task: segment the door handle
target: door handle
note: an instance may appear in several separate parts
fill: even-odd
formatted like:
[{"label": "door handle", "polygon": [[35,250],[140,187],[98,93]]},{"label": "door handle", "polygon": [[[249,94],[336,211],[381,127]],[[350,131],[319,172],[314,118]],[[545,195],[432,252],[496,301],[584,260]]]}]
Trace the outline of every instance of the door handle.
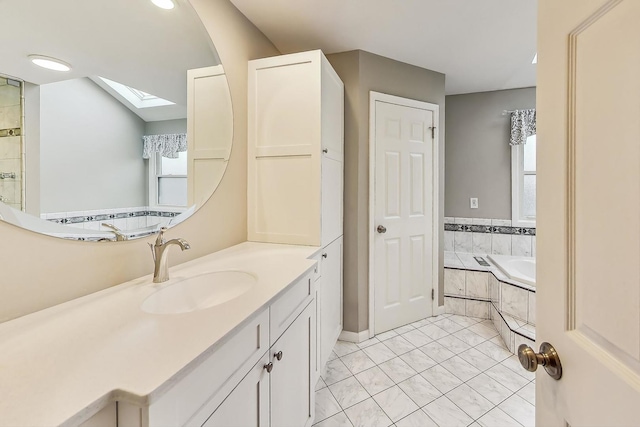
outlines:
[{"label": "door handle", "polygon": [[531,372],[536,372],[538,365],[542,365],[550,376],[558,381],[562,376],[562,368],[560,359],[554,347],[547,342],[543,342],[540,347],[540,353],[536,353],[532,348],[525,344],[521,344],[518,349],[518,357],[521,364],[525,369]]},{"label": "door handle", "polygon": [[386,233],[387,230],[385,226],[379,225],[376,230],[377,230],[378,233],[382,234]]}]

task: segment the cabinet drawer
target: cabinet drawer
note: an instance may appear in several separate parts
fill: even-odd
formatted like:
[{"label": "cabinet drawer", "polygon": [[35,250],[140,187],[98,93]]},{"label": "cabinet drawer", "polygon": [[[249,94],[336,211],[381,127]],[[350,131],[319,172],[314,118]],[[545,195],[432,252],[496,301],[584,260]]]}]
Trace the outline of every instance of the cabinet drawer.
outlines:
[{"label": "cabinet drawer", "polygon": [[294,284],[270,306],[270,343],[273,344],[304,309],[314,298],[315,288],[313,278],[313,270],[309,270],[305,275]]},{"label": "cabinet drawer", "polygon": [[269,310],[265,309],[240,330],[233,333],[231,338],[225,342],[198,366],[180,380],[176,384],[149,407],[149,426],[164,426],[201,425],[222,401],[224,397],[228,395],[250,368],[256,364],[269,348]]}]

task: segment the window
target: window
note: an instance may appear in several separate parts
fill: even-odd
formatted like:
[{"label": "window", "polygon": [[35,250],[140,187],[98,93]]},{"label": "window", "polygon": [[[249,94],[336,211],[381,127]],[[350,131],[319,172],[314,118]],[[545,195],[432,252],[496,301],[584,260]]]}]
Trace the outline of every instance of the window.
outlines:
[{"label": "window", "polygon": [[527,138],[526,144],[522,145],[512,146],[512,222],[513,226],[529,227],[535,227],[536,221],[536,134]]},{"label": "window", "polygon": [[187,151],[178,153],[179,157],[175,159],[163,157],[157,152],[149,158],[149,206],[153,208],[162,207],[186,207],[187,203]]}]

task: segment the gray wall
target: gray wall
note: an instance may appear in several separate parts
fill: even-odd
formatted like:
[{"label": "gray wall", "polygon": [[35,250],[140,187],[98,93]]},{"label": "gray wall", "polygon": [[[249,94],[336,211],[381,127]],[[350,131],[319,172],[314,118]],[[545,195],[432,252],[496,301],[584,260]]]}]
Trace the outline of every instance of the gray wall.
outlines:
[{"label": "gray wall", "polygon": [[[432,103],[440,105],[440,146],[443,147],[444,135],[445,75],[362,51],[351,51],[326,56],[345,84],[345,160],[344,237],[344,330],[354,332],[360,332],[368,329],[369,305],[368,263],[369,233],[369,91],[375,91]],[[441,191],[441,213],[438,221],[442,222],[444,187]],[[444,166],[444,150],[441,150],[441,174]]]},{"label": "gray wall", "polygon": [[[445,216],[452,217],[511,219],[511,150],[509,145],[510,125],[510,116],[502,114],[504,110],[535,108],[536,102],[536,88],[531,88],[518,89],[446,96],[446,121]],[[478,197],[478,209],[470,209],[470,197]]]},{"label": "gray wall", "polygon": [[146,122],[145,127],[144,134],[147,135],[175,134],[180,133],[187,133],[187,120],[185,117],[184,119],[166,120],[162,121]]},{"label": "gray wall", "polygon": [[58,212],[140,206],[147,205],[147,175],[145,163],[142,157],[142,138],[145,127],[145,122],[86,77],[41,86],[41,116],[40,141],[41,155],[40,162],[41,212]]}]

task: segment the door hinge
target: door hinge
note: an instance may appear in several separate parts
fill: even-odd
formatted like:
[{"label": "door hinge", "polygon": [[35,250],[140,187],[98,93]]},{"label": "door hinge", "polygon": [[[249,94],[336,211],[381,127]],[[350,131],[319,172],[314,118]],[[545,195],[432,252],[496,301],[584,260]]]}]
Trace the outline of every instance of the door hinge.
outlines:
[{"label": "door hinge", "polygon": [[435,289],[432,289],[431,296],[432,300],[436,299],[435,298]]},{"label": "door hinge", "polygon": [[432,126],[431,128],[430,126],[432,139],[435,139],[435,131],[436,127],[434,126]]}]

